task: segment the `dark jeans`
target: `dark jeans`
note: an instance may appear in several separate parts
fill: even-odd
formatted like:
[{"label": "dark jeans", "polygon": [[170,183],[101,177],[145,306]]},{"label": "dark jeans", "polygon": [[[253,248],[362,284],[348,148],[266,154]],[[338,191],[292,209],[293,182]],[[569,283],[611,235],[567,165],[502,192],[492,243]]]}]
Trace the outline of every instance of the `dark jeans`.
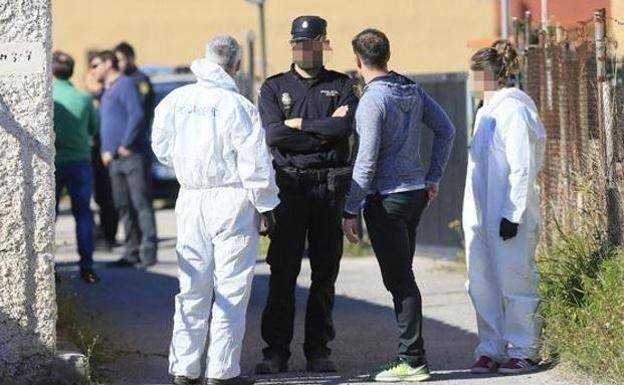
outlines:
[{"label": "dark jeans", "polygon": [[341,215],[344,198],[335,199],[332,193],[328,192],[326,183],[292,188],[284,188],[280,185],[280,204],[276,209],[276,227],[270,243],[267,260],[271,268],[268,299],[262,318],[262,337],[269,346],[263,350],[265,357],[279,356],[284,359],[290,358],[290,345],[293,335],[293,325],[295,314],[295,293],[296,281],[299,274],[307,236],[308,244],[308,255],[312,271],[311,282],[306,311],[304,352],[307,358],[315,358],[328,357],[331,352],[327,345],[335,336],[332,315],[335,292],[334,285],[338,274],[343,248],[341,224]]},{"label": "dark jeans", "polygon": [[119,216],[123,222],[126,235],[126,251],[125,258],[132,262],[152,263],[156,261],[157,242],[155,221],[149,180],[149,161],[146,155],[133,152],[130,156],[113,160],[109,167],[113,197]]},{"label": "dark jeans", "polygon": [[399,329],[399,343],[398,356],[413,365],[420,365],[425,359],[425,353],[422,335],[422,308],[421,295],[415,280],[412,266],[416,240],[416,231],[421,215],[426,207],[428,202],[427,194],[425,190],[410,191],[385,195],[374,195],[367,198],[364,215],[372,245],[380,267],[384,284],[388,291],[392,294],[396,318]]},{"label": "dark jeans", "polygon": [[119,218],[114,203],[112,192],[110,176],[108,170],[102,163],[99,151],[93,156],[94,188],[94,199],[99,207],[99,226],[106,242],[114,243],[116,238],[118,227]]},{"label": "dark jeans", "polygon": [[91,166],[88,160],[60,164],[56,166],[55,178],[56,184],[56,210],[58,214],[58,204],[63,188],[67,188],[71,202],[71,210],[75,220],[77,242],[80,259],[79,264],[81,268],[90,268],[93,263],[93,253],[94,249],[93,234],[93,215],[90,208],[90,203],[93,187],[93,176]]}]

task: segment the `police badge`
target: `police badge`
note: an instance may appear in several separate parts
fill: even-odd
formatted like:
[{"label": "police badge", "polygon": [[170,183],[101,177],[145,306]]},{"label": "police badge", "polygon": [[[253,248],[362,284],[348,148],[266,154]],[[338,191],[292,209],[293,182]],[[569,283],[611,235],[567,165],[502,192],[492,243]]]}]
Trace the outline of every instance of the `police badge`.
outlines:
[{"label": "police badge", "polygon": [[149,93],[150,89],[149,84],[146,82],[144,81],[140,83],[138,88],[140,93],[140,94],[145,95]]},{"label": "police badge", "polygon": [[283,105],[286,110],[290,109],[292,104],[292,99],[289,93],[285,92],[286,93],[282,93],[281,97],[281,101]]}]

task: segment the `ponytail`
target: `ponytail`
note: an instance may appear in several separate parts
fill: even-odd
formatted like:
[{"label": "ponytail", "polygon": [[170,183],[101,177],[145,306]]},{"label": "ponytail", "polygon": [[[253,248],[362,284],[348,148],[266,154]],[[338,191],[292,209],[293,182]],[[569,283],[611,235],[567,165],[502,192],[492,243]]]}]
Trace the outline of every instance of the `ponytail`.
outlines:
[{"label": "ponytail", "polygon": [[470,68],[474,71],[481,71],[488,70],[494,73],[501,85],[506,85],[512,77],[518,73],[520,66],[520,61],[518,53],[511,43],[505,40],[498,40],[493,43],[491,47],[481,49],[474,54],[471,59],[471,64]]}]

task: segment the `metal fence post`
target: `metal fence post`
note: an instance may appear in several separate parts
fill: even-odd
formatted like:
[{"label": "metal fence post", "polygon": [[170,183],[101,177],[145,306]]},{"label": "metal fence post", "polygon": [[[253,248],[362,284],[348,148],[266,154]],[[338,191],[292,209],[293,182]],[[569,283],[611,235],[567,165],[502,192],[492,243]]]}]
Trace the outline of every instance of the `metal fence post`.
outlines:
[{"label": "metal fence post", "polygon": [[524,74],[522,77],[522,89],[528,89],[528,76],[529,58],[528,60],[529,49],[531,42],[531,11],[526,11],[523,18],[524,19],[523,24],[524,27],[522,43],[522,48],[521,53],[523,58],[522,63],[522,73]]},{"label": "metal fence post", "polygon": [[248,97],[252,102],[256,102],[257,93],[255,89],[255,36],[254,32],[251,30],[248,32],[246,37],[248,45],[248,72],[249,76],[248,91]]},{"label": "metal fence post", "polygon": [[606,9],[597,9],[594,15],[596,54],[597,74],[597,81],[599,100],[599,127],[604,132],[605,148],[606,194],[608,237],[609,245],[622,245],[622,237],[621,202],[615,178],[614,125],[614,113],[613,109],[614,105],[612,98],[611,86],[607,77]]}]

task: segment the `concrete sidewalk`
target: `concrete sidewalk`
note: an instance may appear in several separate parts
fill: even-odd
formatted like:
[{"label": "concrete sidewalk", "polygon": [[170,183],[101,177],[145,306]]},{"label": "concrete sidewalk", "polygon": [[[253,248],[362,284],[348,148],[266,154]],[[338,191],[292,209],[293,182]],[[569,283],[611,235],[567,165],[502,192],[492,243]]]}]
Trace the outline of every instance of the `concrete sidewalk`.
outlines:
[{"label": "concrete sidewalk", "polygon": [[[106,384],[168,384],[167,357],[172,325],[173,298],[177,291],[175,244],[175,219],[172,210],[162,210],[157,213],[159,235],[161,239],[158,265],[146,272],[129,269],[112,269],[95,265],[103,281],[97,285],[86,285],[77,279],[74,264],[76,260],[72,218],[66,215],[60,216],[57,225],[57,262],[64,277],[75,281],[75,289],[105,335],[116,357],[102,368]],[[397,346],[397,334],[390,296],[384,289],[375,259],[371,257],[344,258],[336,289],[335,322],[337,336],[331,346],[334,351],[333,356],[341,371],[336,375],[322,376],[303,372],[305,364],[302,352],[304,310],[309,282],[309,267],[306,260],[303,265],[297,291],[297,317],[290,366],[292,373],[273,377],[257,377],[259,384],[368,384],[366,376],[368,371],[392,359]],[[465,274],[462,266],[429,258],[417,257],[414,266],[424,302],[424,334],[428,356],[434,375],[430,381],[442,384],[573,384],[573,380],[561,378],[561,372],[555,369],[523,376],[505,377],[496,375],[475,377],[467,371],[473,360],[472,350],[476,342],[474,313],[464,289]],[[261,258],[258,263],[248,315],[247,330],[242,359],[243,373],[251,375],[256,362],[261,356],[260,317],[266,299],[268,282],[268,268]],[[98,252],[94,258],[98,263],[117,259],[117,254]]]}]

